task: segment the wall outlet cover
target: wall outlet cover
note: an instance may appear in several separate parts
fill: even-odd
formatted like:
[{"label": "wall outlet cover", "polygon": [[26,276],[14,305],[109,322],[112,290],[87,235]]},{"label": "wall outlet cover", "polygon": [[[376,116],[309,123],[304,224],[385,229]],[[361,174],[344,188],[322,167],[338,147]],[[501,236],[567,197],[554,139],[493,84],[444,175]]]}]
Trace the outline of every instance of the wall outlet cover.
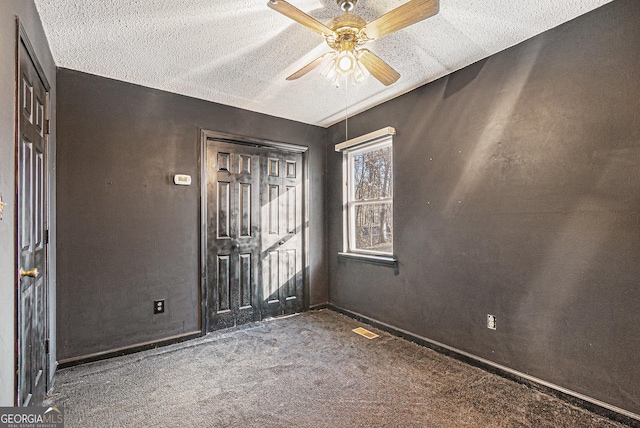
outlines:
[{"label": "wall outlet cover", "polygon": [[487,328],[494,330],[496,330],[496,318],[494,315],[488,314],[487,315]]}]

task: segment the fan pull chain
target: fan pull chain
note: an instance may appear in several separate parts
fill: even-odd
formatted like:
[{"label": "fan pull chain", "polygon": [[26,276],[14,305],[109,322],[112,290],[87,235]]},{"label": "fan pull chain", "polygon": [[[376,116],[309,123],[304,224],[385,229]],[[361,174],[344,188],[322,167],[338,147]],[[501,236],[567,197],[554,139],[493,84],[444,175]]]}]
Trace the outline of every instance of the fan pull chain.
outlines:
[{"label": "fan pull chain", "polygon": [[346,80],[345,85],[345,141],[348,141],[348,82],[349,84],[348,79],[344,79]]}]

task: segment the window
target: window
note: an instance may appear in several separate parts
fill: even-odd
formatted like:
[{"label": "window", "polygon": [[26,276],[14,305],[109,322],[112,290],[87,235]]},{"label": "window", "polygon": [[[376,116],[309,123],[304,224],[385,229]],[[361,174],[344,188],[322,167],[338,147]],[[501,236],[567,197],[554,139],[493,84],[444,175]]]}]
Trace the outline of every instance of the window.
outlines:
[{"label": "window", "polygon": [[357,253],[388,256],[393,254],[393,174],[392,141],[391,135],[386,135],[374,141],[370,141],[349,149],[345,152],[346,192],[346,219],[345,223],[346,249],[347,253]]}]

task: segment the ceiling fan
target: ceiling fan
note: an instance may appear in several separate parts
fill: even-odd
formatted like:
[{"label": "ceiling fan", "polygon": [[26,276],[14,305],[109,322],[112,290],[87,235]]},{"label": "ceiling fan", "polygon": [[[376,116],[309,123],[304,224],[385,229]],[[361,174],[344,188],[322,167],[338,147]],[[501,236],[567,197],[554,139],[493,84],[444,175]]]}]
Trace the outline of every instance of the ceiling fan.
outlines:
[{"label": "ceiling fan", "polygon": [[400,74],[389,65],[371,51],[363,47],[367,42],[377,39],[435,15],[439,12],[439,0],[411,0],[376,19],[368,23],[358,15],[350,13],[356,5],[357,0],[336,0],[338,4],[345,13],[331,20],[325,25],[284,0],[269,0],[268,6],[312,30],[324,36],[326,43],[333,50],[315,59],[288,77],[287,80],[295,80],[305,75],[325,62],[330,57],[329,67],[322,73],[337,85],[340,75],[350,75],[357,82],[363,81],[368,72],[386,86],[393,84],[399,79]]}]

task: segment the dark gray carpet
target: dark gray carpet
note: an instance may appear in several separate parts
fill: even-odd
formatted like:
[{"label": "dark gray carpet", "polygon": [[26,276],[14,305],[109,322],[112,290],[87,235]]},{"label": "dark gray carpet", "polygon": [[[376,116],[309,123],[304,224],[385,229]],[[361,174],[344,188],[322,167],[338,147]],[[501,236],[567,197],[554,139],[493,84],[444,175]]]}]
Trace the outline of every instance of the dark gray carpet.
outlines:
[{"label": "dark gray carpet", "polygon": [[623,427],[618,424],[557,399],[369,327],[364,327],[379,334],[380,338],[369,340],[350,331],[363,324],[330,311],[313,311],[296,316],[268,321],[243,328],[216,333],[189,342],[59,371],[53,393],[46,405],[64,406],[66,427],[537,427]]}]

